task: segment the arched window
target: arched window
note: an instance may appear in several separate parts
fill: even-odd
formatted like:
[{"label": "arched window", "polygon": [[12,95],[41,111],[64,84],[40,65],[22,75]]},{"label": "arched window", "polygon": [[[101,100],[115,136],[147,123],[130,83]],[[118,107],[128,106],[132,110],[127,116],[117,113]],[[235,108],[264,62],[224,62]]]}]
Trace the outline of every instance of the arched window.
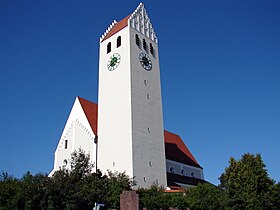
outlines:
[{"label": "arched window", "polygon": [[183,168],[181,171],[181,175],[184,176],[185,174],[185,170]]},{"label": "arched window", "polygon": [[135,37],[135,41],[137,46],[140,48],[140,40],[138,34],[136,34]]},{"label": "arched window", "polygon": [[145,39],[143,39],[143,47],[147,53],[148,48],[147,50],[147,44]]},{"label": "arched window", "polygon": [[67,162],[66,158],[63,162],[63,167],[65,168],[67,166]]},{"label": "arched window", "polygon": [[170,172],[173,173],[175,172],[174,169],[175,168],[171,166],[170,168]]},{"label": "arched window", "polygon": [[110,41],[107,45],[107,54],[111,52],[111,43]]},{"label": "arched window", "polygon": [[121,46],[121,36],[118,36],[117,41],[117,48]]},{"label": "arched window", "polygon": [[150,52],[155,58],[155,51],[153,46],[151,42],[150,44]]}]

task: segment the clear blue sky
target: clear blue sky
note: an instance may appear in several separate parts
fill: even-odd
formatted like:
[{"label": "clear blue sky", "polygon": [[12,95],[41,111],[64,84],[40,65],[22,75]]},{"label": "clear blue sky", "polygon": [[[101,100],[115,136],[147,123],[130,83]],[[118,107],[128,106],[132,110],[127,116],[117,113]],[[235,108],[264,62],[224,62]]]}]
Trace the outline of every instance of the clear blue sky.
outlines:
[{"label": "clear blue sky", "polygon": [[[246,152],[261,153],[271,178],[280,181],[280,64],[280,0],[196,0],[148,1],[143,1],[159,38],[160,60],[165,129],[180,135],[203,168],[206,180],[218,185],[218,178],[227,166],[230,157],[239,158]],[[132,12],[140,2],[135,0],[120,1],[66,0],[16,0],[0,0],[0,92],[1,96],[0,111],[1,146],[0,155],[0,169],[20,178],[28,169],[33,173],[42,172],[47,173],[52,169],[55,149],[75,98],[78,95],[97,103],[97,86],[99,38],[113,20],[120,20]]]}]

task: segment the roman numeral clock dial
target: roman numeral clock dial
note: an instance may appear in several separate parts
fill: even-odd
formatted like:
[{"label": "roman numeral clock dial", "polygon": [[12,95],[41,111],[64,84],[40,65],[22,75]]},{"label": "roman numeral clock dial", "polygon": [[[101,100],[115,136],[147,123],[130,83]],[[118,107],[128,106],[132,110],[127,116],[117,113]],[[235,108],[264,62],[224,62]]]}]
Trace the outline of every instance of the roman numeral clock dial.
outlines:
[{"label": "roman numeral clock dial", "polygon": [[152,62],[148,55],[144,53],[140,53],[139,58],[139,60],[142,66],[145,70],[150,71],[152,68]]}]

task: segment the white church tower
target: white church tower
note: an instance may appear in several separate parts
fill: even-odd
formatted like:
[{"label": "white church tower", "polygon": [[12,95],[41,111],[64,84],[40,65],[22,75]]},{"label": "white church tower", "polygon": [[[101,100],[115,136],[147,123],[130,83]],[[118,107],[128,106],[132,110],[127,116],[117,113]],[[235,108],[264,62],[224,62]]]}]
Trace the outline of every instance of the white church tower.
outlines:
[{"label": "white church tower", "polygon": [[158,45],[158,41],[144,5],[140,3],[136,10],[130,15],[119,22],[114,21],[100,39],[99,77],[98,110],[98,168],[103,172],[109,170],[113,171],[124,172],[135,179],[137,183],[137,187],[150,187],[153,183],[167,187],[166,173],[163,120],[159,60]]}]

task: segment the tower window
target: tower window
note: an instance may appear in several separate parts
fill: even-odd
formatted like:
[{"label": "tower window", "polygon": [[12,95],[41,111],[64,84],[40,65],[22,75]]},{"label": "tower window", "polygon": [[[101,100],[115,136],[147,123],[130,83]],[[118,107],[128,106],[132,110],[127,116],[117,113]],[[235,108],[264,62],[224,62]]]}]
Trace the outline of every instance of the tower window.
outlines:
[{"label": "tower window", "polygon": [[154,58],[155,56],[155,51],[153,46],[151,42],[150,44],[150,52],[153,56]]},{"label": "tower window", "polygon": [[120,35],[117,39],[117,48],[121,46],[121,37]]},{"label": "tower window", "polygon": [[147,94],[147,99],[150,100],[150,96],[151,95]]},{"label": "tower window", "polygon": [[65,149],[67,149],[68,145],[68,140],[65,140],[65,145],[64,143]]},{"label": "tower window", "polygon": [[144,80],[144,83],[146,87],[147,85],[147,80]]},{"label": "tower window", "polygon": [[140,48],[140,40],[138,34],[136,34],[135,37],[135,41],[137,46]]},{"label": "tower window", "polygon": [[107,45],[107,54],[111,52],[111,43],[110,41]]},{"label": "tower window", "polygon": [[144,177],[144,182],[146,182],[146,177]]},{"label": "tower window", "polygon": [[149,166],[152,167],[152,163],[153,162],[149,161]]},{"label": "tower window", "polygon": [[148,129],[147,129],[150,134],[150,128],[148,126]]},{"label": "tower window", "polygon": [[148,48],[147,50],[147,44],[145,39],[143,39],[143,47],[147,53]]}]

